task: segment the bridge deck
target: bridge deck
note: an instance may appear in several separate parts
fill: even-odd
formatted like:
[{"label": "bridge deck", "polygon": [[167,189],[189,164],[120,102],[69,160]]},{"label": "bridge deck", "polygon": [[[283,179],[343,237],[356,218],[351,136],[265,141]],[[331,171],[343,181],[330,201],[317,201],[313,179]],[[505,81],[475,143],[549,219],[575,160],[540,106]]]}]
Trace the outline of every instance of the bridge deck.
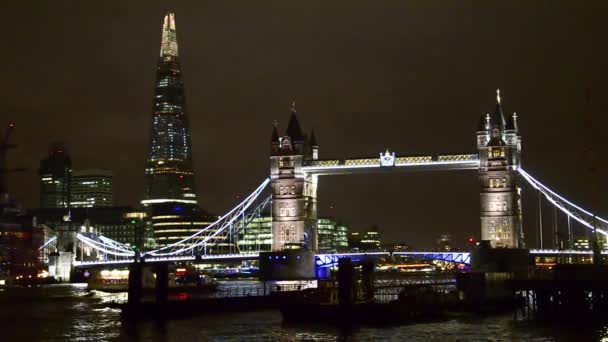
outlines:
[{"label": "bridge deck", "polygon": [[393,154],[385,154],[375,158],[334,159],[318,160],[310,161],[309,164],[302,167],[302,171],[308,174],[327,175],[341,174],[362,173],[379,172],[395,170],[412,171],[447,170],[475,170],[479,168],[479,158],[477,154],[461,154],[439,155],[415,156],[403,156],[397,157]]}]

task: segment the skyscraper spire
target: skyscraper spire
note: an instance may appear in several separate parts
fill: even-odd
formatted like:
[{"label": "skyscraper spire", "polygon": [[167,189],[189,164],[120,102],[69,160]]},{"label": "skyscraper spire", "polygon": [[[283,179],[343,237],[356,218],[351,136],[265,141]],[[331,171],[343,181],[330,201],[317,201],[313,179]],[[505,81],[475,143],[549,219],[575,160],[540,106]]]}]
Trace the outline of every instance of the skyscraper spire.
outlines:
[{"label": "skyscraper spire", "polygon": [[176,34],[175,17],[174,13],[169,12],[165,15],[163,24],[161,46],[160,57],[167,56],[178,57],[178,47]]},{"label": "skyscraper spire", "polygon": [[157,67],[156,82],[152,118],[151,142],[146,171],[147,182],[145,199],[142,203],[155,203],[161,201],[169,202],[174,201],[193,204],[197,204],[192,160],[192,151],[190,131],[186,113],[184,87],[181,75],[181,68],[178,55],[174,13],[169,12],[164,16],[160,56]]},{"label": "skyscraper spire", "polygon": [[151,117],[150,147],[145,172],[146,179],[145,196],[142,202],[151,220],[153,235],[156,245],[163,246],[177,242],[188,236],[194,231],[204,228],[209,219],[198,205],[192,156],[193,152],[181,68],[176,35],[174,14],[169,12],[164,18],[159,59],[156,70],[156,80]]}]

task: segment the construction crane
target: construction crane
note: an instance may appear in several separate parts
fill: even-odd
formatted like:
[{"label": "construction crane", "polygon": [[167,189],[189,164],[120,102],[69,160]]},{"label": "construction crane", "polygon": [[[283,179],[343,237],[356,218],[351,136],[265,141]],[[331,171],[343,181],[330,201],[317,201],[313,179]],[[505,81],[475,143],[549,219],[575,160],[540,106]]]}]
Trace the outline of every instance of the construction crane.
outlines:
[{"label": "construction crane", "polygon": [[6,182],[6,174],[12,172],[17,172],[24,171],[24,168],[19,168],[7,169],[7,149],[14,148],[18,145],[8,143],[10,138],[10,137],[15,127],[15,123],[10,122],[0,144],[0,196],[6,196],[8,193]]}]

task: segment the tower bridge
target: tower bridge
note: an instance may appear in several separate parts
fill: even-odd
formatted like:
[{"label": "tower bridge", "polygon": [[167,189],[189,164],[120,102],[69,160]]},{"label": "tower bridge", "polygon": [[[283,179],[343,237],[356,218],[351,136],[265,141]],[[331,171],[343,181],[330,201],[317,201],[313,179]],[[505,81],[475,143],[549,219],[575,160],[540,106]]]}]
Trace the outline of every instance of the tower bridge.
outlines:
[{"label": "tower bridge", "polygon": [[[280,135],[277,124],[273,125],[270,143],[270,163],[269,176],[240,203],[209,225],[202,220],[203,214],[197,204],[189,127],[186,110],[174,16],[170,12],[164,20],[153,107],[151,140],[146,171],[146,195],[142,203],[150,213],[156,237],[161,244],[158,248],[139,251],[124,243],[88,233],[77,234],[73,236],[94,260],[78,260],[74,264],[78,266],[140,262],[172,262],[206,260],[232,260],[258,258],[260,253],[246,254],[237,252],[218,256],[216,247],[220,244],[233,241],[234,237],[248,228],[253,219],[260,216],[263,210],[270,208],[272,220],[272,251],[279,252],[296,247],[317,253],[318,180],[320,176],[407,171],[443,171],[477,170],[480,196],[480,236],[495,249],[516,249],[525,247],[522,225],[521,191],[524,184],[528,184],[572,222],[597,235],[607,235],[608,221],[570,201],[545,185],[521,168],[522,142],[516,114],[505,116],[498,90],[494,112],[481,115],[478,128],[474,133],[476,144],[472,151],[458,154],[404,155],[388,150],[379,152],[373,157],[319,159],[319,147],[314,131],[306,135],[300,125],[294,103],[286,130]],[[425,257],[466,264],[471,261],[468,253],[409,252],[401,255]],[[317,260],[326,265],[343,256],[362,257],[358,254],[317,254]],[[574,251],[544,251],[541,238],[540,250],[532,250],[533,255],[575,255]],[[60,236],[47,240],[41,249],[63,244]],[[553,249],[561,247],[555,242]],[[385,251],[375,255],[388,255]]]},{"label": "tower bridge", "polygon": [[[521,168],[521,139],[515,113],[505,120],[498,96],[494,115],[483,114],[477,133],[477,153],[421,155],[401,155],[387,150],[375,156],[339,159],[319,159],[319,147],[313,131],[309,136],[302,133],[295,109],[292,105],[290,120],[285,135],[279,136],[276,123],[272,132],[270,162],[270,177],[266,179],[244,200],[213,223],[182,239],[153,250],[135,251],[129,245],[100,236],[77,234],[76,238],[82,246],[98,252],[96,259],[74,261],[76,267],[87,267],[97,265],[128,264],[136,260],[150,262],[181,262],[243,260],[259,258],[260,252],[220,254],[211,251],[218,243],[231,239],[248,228],[249,224],[267,208],[271,207],[272,225],[272,250],[278,252],[298,246],[317,253],[317,193],[319,176],[408,171],[421,171],[442,170],[446,171],[477,170],[480,186],[480,231],[482,240],[488,240],[493,248],[524,248],[522,225],[521,198],[522,185],[528,184],[570,220],[595,234],[608,235],[608,221],[566,199]],[[405,256],[436,259],[470,265],[470,254],[465,252],[452,253],[420,252],[401,253],[352,253],[316,254],[317,265],[332,265],[339,257],[359,258],[365,256]],[[559,250],[556,244],[552,249],[530,250],[532,255],[544,257],[592,255],[590,251]],[[46,248],[57,242],[48,240],[42,248]]]},{"label": "tower bridge", "polygon": [[506,119],[502,107],[499,90],[494,113],[482,115],[476,135],[477,145],[477,153],[435,155],[420,155],[402,156],[388,150],[373,157],[346,159],[319,159],[319,146],[313,131],[308,135],[303,133],[294,104],[285,134],[279,136],[276,123],[273,128],[271,139],[270,169],[272,200],[272,247],[274,251],[281,251],[286,244],[301,243],[310,250],[317,251],[317,194],[318,176],[384,172],[396,170],[426,171],[435,170],[477,170],[480,184],[480,209],[481,239],[489,241],[493,247],[517,248],[524,247],[520,190],[516,180],[516,175],[521,163],[521,147],[522,141],[515,113]]},{"label": "tower bridge", "polygon": [[[477,153],[418,155],[403,155],[387,150],[375,156],[339,159],[319,159],[319,149],[313,132],[309,137],[303,135],[293,106],[286,135],[279,136],[277,125],[273,127],[270,162],[270,177],[266,179],[244,200],[213,223],[180,240],[153,250],[135,251],[129,245],[100,236],[85,233],[75,236],[81,245],[98,253],[92,260],[76,260],[72,265],[76,267],[126,266],[141,261],[151,264],[174,262],[214,262],[252,260],[261,258],[260,252],[219,254],[210,252],[219,242],[228,240],[249,227],[250,222],[266,208],[271,207],[272,219],[273,250],[278,252],[297,244],[306,249],[317,252],[316,232],[318,176],[410,171],[444,171],[477,170],[480,183],[480,224],[482,240],[489,240],[493,248],[524,248],[521,224],[521,186],[527,183],[555,207],[581,226],[598,234],[607,235],[608,222],[568,200],[539,181],[521,167],[521,141],[515,115],[504,121],[501,104],[498,100],[494,115],[484,114],[477,132]],[[356,260],[364,258],[409,257],[439,260],[467,265],[471,265],[471,254],[467,252],[416,252],[316,253],[315,262],[319,268],[334,266],[340,258],[347,257]],[[560,250],[558,245],[553,248],[530,250],[531,255],[543,258],[570,257],[591,257],[592,251]],[[40,248],[52,246],[58,238],[52,238]]]}]

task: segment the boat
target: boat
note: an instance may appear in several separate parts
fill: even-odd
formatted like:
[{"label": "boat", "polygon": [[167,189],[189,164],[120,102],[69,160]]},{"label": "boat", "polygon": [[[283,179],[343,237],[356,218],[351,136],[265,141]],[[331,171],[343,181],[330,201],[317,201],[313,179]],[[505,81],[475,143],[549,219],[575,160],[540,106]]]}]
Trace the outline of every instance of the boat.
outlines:
[{"label": "boat", "polygon": [[[198,294],[202,293],[213,292],[217,290],[218,284],[214,278],[197,270],[193,267],[177,267],[174,271],[169,273],[169,294],[194,293]],[[103,270],[97,273],[89,275],[87,279],[87,290],[92,291],[98,291],[114,293],[117,292],[127,292],[129,284],[129,270]],[[155,275],[147,269],[142,276],[142,289],[144,294],[153,293],[156,286]]]},{"label": "boat", "polygon": [[372,296],[365,300],[339,301],[338,288],[326,288],[309,289],[293,293],[279,294],[285,297],[281,301],[280,309],[284,321],[288,323],[311,323],[347,325],[360,325],[401,324],[418,322],[444,320],[447,316],[447,311],[456,301],[455,295],[438,292],[432,287],[427,285],[412,285],[403,287],[394,300],[379,301]]}]

